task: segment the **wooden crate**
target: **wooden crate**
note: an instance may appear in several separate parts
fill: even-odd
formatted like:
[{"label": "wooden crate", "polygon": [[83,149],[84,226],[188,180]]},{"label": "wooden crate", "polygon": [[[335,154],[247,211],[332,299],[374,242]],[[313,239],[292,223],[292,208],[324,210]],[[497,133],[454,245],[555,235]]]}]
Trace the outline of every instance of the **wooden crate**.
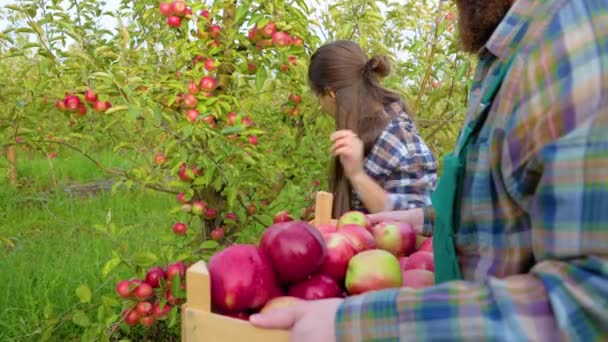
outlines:
[{"label": "wooden crate", "polygon": [[[209,273],[204,261],[200,261],[188,268],[186,276],[187,288],[187,301],[182,307],[182,341],[189,342],[238,342],[242,341],[253,342],[289,342],[289,331],[260,329],[246,321],[212,313],[211,308],[211,289]],[[335,222],[331,217],[333,196],[326,192],[318,192],[316,196],[314,226]]]}]

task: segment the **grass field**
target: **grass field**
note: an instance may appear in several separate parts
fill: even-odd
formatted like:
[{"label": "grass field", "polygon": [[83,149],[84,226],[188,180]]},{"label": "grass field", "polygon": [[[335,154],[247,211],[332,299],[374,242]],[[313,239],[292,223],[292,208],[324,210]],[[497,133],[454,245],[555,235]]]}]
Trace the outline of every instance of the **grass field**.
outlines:
[{"label": "grass field", "polygon": [[[125,242],[140,249],[153,248],[160,243],[156,237],[171,224],[166,213],[174,203],[174,196],[155,192],[134,192],[120,191],[113,195],[108,192],[102,192],[89,196],[73,196],[63,190],[69,185],[104,180],[106,176],[89,161],[75,154],[63,153],[52,161],[52,169],[47,158],[30,154],[19,152],[18,171],[22,184],[18,190],[7,186],[5,158],[0,159],[0,236],[0,270],[2,277],[0,284],[0,341],[39,341],[41,332],[53,325],[52,340],[71,341],[80,339],[78,327],[68,321],[58,324],[50,320],[63,317],[78,301],[74,290],[81,284],[86,284],[95,292],[102,284],[101,267],[111,256],[113,242],[93,229],[93,225],[105,222],[107,213],[111,208],[113,220],[118,227],[132,227],[124,238]],[[96,154],[105,165],[117,167],[130,164],[126,158],[105,152]],[[112,293],[114,284],[102,288],[101,293]]]}]

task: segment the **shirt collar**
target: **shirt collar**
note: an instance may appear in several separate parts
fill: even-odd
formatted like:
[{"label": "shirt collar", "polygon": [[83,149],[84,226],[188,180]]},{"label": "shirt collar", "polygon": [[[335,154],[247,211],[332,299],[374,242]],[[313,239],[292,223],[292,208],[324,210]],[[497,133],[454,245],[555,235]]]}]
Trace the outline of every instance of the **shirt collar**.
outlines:
[{"label": "shirt collar", "polygon": [[537,5],[543,1],[535,0],[515,0],[512,6],[504,18],[500,23],[485,45],[479,53],[480,56],[488,52],[501,59],[510,55],[519,44],[523,38],[522,29],[524,25],[528,25]]}]

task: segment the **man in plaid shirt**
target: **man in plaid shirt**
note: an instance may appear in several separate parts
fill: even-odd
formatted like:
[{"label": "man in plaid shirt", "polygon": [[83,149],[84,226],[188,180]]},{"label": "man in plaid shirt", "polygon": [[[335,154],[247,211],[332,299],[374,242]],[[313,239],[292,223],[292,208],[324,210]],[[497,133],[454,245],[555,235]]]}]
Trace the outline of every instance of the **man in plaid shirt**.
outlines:
[{"label": "man in plaid shirt", "polygon": [[[470,97],[467,121],[472,120],[482,96],[496,76],[497,67],[515,55],[479,134],[468,148],[459,212],[459,227],[455,234],[455,245],[463,280],[450,281],[422,290],[400,289],[384,290],[347,298],[308,302],[289,309],[252,317],[252,323],[262,327],[292,329],[292,341],[501,340],[512,341],[608,341],[608,0],[514,0],[457,0],[463,44],[467,51],[476,51],[480,57]],[[433,208],[391,214],[394,218],[407,219],[426,235],[433,234]]]},{"label": "man in plaid shirt", "polygon": [[[364,170],[366,175],[370,177],[376,182],[383,185],[383,189],[387,192],[387,203],[384,211],[411,209],[431,205],[431,195],[436,184],[438,164],[434,155],[421,138],[413,122],[404,109],[403,101],[396,101],[384,107],[389,116],[393,118],[379,137],[374,146],[364,161]],[[369,212],[362,203],[360,195],[353,189],[353,202],[352,209],[364,212]],[[356,178],[350,181],[356,182]]]}]

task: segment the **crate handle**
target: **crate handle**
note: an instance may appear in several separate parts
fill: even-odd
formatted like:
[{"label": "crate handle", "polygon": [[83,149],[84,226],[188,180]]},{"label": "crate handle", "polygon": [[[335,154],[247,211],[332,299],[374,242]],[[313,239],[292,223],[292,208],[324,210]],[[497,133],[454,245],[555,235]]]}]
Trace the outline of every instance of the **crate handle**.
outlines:
[{"label": "crate handle", "polygon": [[332,224],[332,214],[333,198],[333,194],[328,192],[320,191],[316,193],[315,214],[315,218],[314,225],[317,227],[323,224]]}]

